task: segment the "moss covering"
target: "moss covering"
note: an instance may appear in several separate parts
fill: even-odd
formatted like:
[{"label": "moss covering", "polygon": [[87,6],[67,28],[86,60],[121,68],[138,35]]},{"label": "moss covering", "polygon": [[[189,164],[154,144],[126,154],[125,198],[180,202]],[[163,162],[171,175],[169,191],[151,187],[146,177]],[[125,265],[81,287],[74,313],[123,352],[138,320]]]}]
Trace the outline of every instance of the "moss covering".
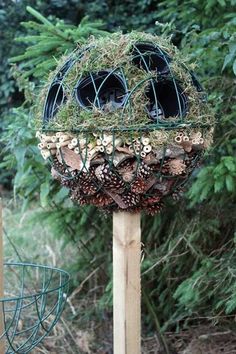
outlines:
[{"label": "moss covering", "polygon": [[[160,37],[145,33],[131,32],[130,34],[114,33],[109,36],[96,39],[91,37],[88,44],[77,49],[70,57],[73,61],[69,69],[63,77],[62,81],[66,98],[66,102],[60,105],[56,114],[43,128],[43,130],[68,131],[78,131],[85,130],[92,131],[98,129],[105,130],[120,129],[124,135],[124,130],[139,130],[141,127],[147,130],[161,129],[165,137],[172,134],[168,129],[180,127],[184,129],[186,123],[186,128],[196,127],[198,128],[204,125],[209,126],[214,123],[214,116],[211,109],[202,98],[203,94],[194,86],[190,72],[187,68],[187,58],[181,56],[181,53],[170,43],[170,38]],[[156,70],[152,70],[146,71],[136,65],[132,62],[132,47],[138,43],[147,43],[156,45],[168,55],[171,59],[169,66],[169,72],[165,77],[166,80],[170,80],[174,77],[175,81],[180,85],[187,99],[188,105],[187,111],[184,117],[171,116],[156,124],[151,121],[147,111],[147,88],[153,80],[159,80]],[[125,79],[128,90],[128,98],[122,108],[114,110],[94,108],[90,109],[83,109],[75,99],[74,90],[78,81],[91,73],[96,73],[103,70],[112,70]],[[47,84],[41,92],[38,102],[36,116],[37,124],[37,128],[42,127],[42,118],[43,110],[48,91],[62,67],[69,57],[63,57],[54,73],[51,73]]]}]

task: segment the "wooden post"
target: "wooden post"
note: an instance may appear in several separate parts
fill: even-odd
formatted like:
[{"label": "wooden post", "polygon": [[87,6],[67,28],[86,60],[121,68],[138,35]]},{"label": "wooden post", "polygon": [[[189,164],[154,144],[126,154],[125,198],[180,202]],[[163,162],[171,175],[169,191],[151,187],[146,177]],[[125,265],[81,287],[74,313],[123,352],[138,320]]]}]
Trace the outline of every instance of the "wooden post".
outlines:
[{"label": "wooden post", "polygon": [[[2,212],[2,201],[0,197],[0,298],[3,298],[4,296],[4,287],[3,268],[3,231]],[[0,301],[0,337],[1,339],[1,336],[4,332],[4,317],[2,304]],[[0,354],[4,354],[5,353],[5,349],[4,340],[3,337],[0,341]]]},{"label": "wooden post", "polygon": [[125,212],[117,212],[113,214],[113,330],[114,354],[141,354],[141,284],[140,271],[141,249],[141,238],[140,213],[132,214]]}]

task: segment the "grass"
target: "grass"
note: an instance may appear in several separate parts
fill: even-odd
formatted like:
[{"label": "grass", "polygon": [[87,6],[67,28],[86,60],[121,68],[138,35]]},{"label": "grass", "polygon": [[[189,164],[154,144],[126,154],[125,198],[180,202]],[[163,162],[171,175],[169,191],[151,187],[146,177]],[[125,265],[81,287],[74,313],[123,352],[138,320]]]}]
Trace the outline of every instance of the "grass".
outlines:
[{"label": "grass", "polygon": [[4,205],[3,217],[4,223],[4,255],[6,261],[20,261],[36,263],[58,267],[64,267],[71,259],[75,258],[76,254],[75,250],[72,245],[68,244],[67,248],[62,257],[61,253],[63,245],[63,240],[55,239],[48,225],[40,224],[35,222],[37,214],[43,210],[37,205],[32,205],[30,209],[22,212],[20,203],[8,198],[4,198]]}]

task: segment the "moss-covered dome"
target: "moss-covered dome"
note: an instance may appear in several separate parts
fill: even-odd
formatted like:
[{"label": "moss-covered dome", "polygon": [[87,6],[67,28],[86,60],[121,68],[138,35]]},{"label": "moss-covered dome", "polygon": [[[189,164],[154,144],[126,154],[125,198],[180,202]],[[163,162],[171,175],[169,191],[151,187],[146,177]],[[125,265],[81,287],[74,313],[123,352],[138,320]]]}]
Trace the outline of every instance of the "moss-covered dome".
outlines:
[{"label": "moss-covered dome", "polygon": [[76,49],[68,58],[63,58],[55,72],[51,74],[47,85],[41,93],[37,120],[43,131],[38,134],[41,140],[39,146],[44,158],[51,157],[55,169],[54,174],[63,184],[70,188],[73,198],[84,204],[93,204],[110,209],[137,210],[144,209],[152,213],[159,209],[163,198],[176,192],[187,179],[205,149],[211,144],[214,119],[211,109],[206,102],[206,96],[200,84],[180,53],[166,38],[143,33],[132,32],[128,34],[117,33],[97,39],[91,38],[87,45]]}]

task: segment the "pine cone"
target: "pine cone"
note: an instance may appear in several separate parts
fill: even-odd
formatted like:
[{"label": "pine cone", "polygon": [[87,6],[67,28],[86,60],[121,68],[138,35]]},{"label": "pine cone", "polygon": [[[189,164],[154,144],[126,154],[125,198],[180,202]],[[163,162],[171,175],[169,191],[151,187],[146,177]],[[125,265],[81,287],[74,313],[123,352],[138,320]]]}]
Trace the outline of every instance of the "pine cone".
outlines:
[{"label": "pine cone", "polygon": [[59,162],[55,157],[53,160],[53,168],[61,175],[65,174],[66,172],[66,166],[65,166]]},{"label": "pine cone", "polygon": [[157,203],[159,204],[150,205],[146,207],[144,208],[146,209],[144,209],[147,214],[153,216],[159,213],[163,207],[165,205],[162,203]]},{"label": "pine cone", "polygon": [[76,189],[71,190],[71,194],[70,196],[71,200],[78,201],[79,201],[79,200],[81,196],[79,188],[74,188]]},{"label": "pine cone", "polygon": [[151,167],[146,164],[145,162],[141,162],[141,163],[138,168],[137,173],[137,177],[146,178],[148,178],[150,176],[151,172]]},{"label": "pine cone", "polygon": [[180,187],[174,191],[171,195],[172,197],[175,201],[179,201],[183,196],[184,190],[184,188]]},{"label": "pine cone", "polygon": [[166,165],[159,163],[155,165],[152,165],[151,167],[152,171],[156,174],[158,174],[156,175],[164,174],[168,173],[169,169],[164,166]]},{"label": "pine cone", "polygon": [[119,172],[122,176],[123,181],[126,182],[132,182],[135,178],[135,172],[133,171],[124,171],[120,172],[119,170]]},{"label": "pine cone", "polygon": [[101,193],[97,193],[96,195],[90,198],[90,203],[98,207],[103,207],[113,203],[113,199],[108,195]]},{"label": "pine cone", "polygon": [[114,212],[121,210],[117,205],[113,203],[114,204],[111,204],[107,206],[105,206],[101,208],[102,210],[105,214],[105,215],[109,215]]},{"label": "pine cone", "polygon": [[122,194],[124,192],[125,188],[124,180],[123,182],[121,179],[117,178],[118,179],[114,179],[109,182],[104,183],[103,187],[107,190],[114,192],[118,194]]},{"label": "pine cone", "polygon": [[90,196],[96,194],[98,190],[98,186],[97,186],[95,181],[91,180],[84,180],[80,182],[80,189],[83,194],[86,195]]},{"label": "pine cone", "polygon": [[119,194],[124,192],[125,185],[123,179],[122,181],[121,177],[111,170],[109,165],[107,164],[106,164],[98,166],[95,170],[95,175],[99,181],[98,183],[101,182],[103,188],[110,191],[115,192]]},{"label": "pine cone", "polygon": [[131,187],[131,192],[135,193],[136,194],[143,194],[141,193],[145,192],[146,188],[146,182],[143,178],[139,177],[140,178],[136,178],[134,182],[132,182]]},{"label": "pine cone", "polygon": [[169,170],[169,166],[168,163],[163,164],[162,167],[161,165],[159,169],[160,169],[161,174],[165,175],[169,175],[170,174]]},{"label": "pine cone", "polygon": [[[106,206],[101,209],[104,211],[105,215],[109,215],[114,212],[120,211],[124,211],[124,209],[120,208],[117,204],[111,204],[113,205]],[[129,207],[125,209],[126,212],[134,213],[138,213],[142,211],[143,208],[139,206],[135,206],[133,207]]]},{"label": "pine cone", "polygon": [[122,196],[122,200],[126,206],[127,208],[137,206],[138,203],[139,205],[140,200],[140,196],[131,192],[128,192],[123,195]]},{"label": "pine cone", "polygon": [[130,182],[134,180],[137,167],[137,161],[136,161],[133,159],[128,159],[123,162],[123,163],[119,165],[118,170],[119,175],[121,175],[124,182]]},{"label": "pine cone", "polygon": [[161,195],[154,195],[150,196],[144,196],[141,203],[143,207],[144,206],[152,206],[154,204],[159,203],[161,199]]},{"label": "pine cone", "polygon": [[96,182],[95,172],[94,174],[95,169],[94,168],[90,168],[88,172],[84,172],[80,175],[79,182],[79,187],[81,192],[85,195],[93,195],[97,192],[99,187],[98,186]]},{"label": "pine cone", "polygon": [[84,205],[89,205],[90,203],[90,199],[88,198],[86,198],[82,196],[80,196],[77,200],[78,203],[83,206]]},{"label": "pine cone", "polygon": [[134,171],[136,169],[137,165],[137,163],[136,158],[131,158],[124,160],[121,164],[120,162],[118,169],[122,171],[123,169],[127,171],[129,170],[130,171]]},{"label": "pine cone", "polygon": [[95,176],[95,167],[91,167],[88,172],[82,172],[79,177],[79,187],[82,194],[90,196],[96,194],[99,189],[99,184]]},{"label": "pine cone", "polygon": [[186,166],[183,160],[177,159],[173,159],[167,163],[165,167],[168,167],[169,169],[169,173],[172,175],[179,175],[186,171]]},{"label": "pine cone", "polygon": [[64,174],[63,172],[63,177],[61,177],[61,185],[62,185],[68,188],[72,189],[77,188],[77,187],[79,183],[79,178],[80,172],[76,170],[68,172],[65,168]]},{"label": "pine cone", "polygon": [[67,188],[73,189],[75,188],[77,184],[75,186],[75,181],[74,183],[73,179],[64,178],[66,177],[64,176],[61,180],[61,185]]},{"label": "pine cone", "polygon": [[109,180],[110,170],[109,165],[107,164],[103,164],[96,167],[95,171],[95,175],[98,180],[103,183],[107,180]]},{"label": "pine cone", "polygon": [[199,153],[198,155],[194,154],[189,154],[187,159],[184,160],[184,162],[189,169],[192,169],[200,166],[201,161],[200,160],[201,156]]}]

